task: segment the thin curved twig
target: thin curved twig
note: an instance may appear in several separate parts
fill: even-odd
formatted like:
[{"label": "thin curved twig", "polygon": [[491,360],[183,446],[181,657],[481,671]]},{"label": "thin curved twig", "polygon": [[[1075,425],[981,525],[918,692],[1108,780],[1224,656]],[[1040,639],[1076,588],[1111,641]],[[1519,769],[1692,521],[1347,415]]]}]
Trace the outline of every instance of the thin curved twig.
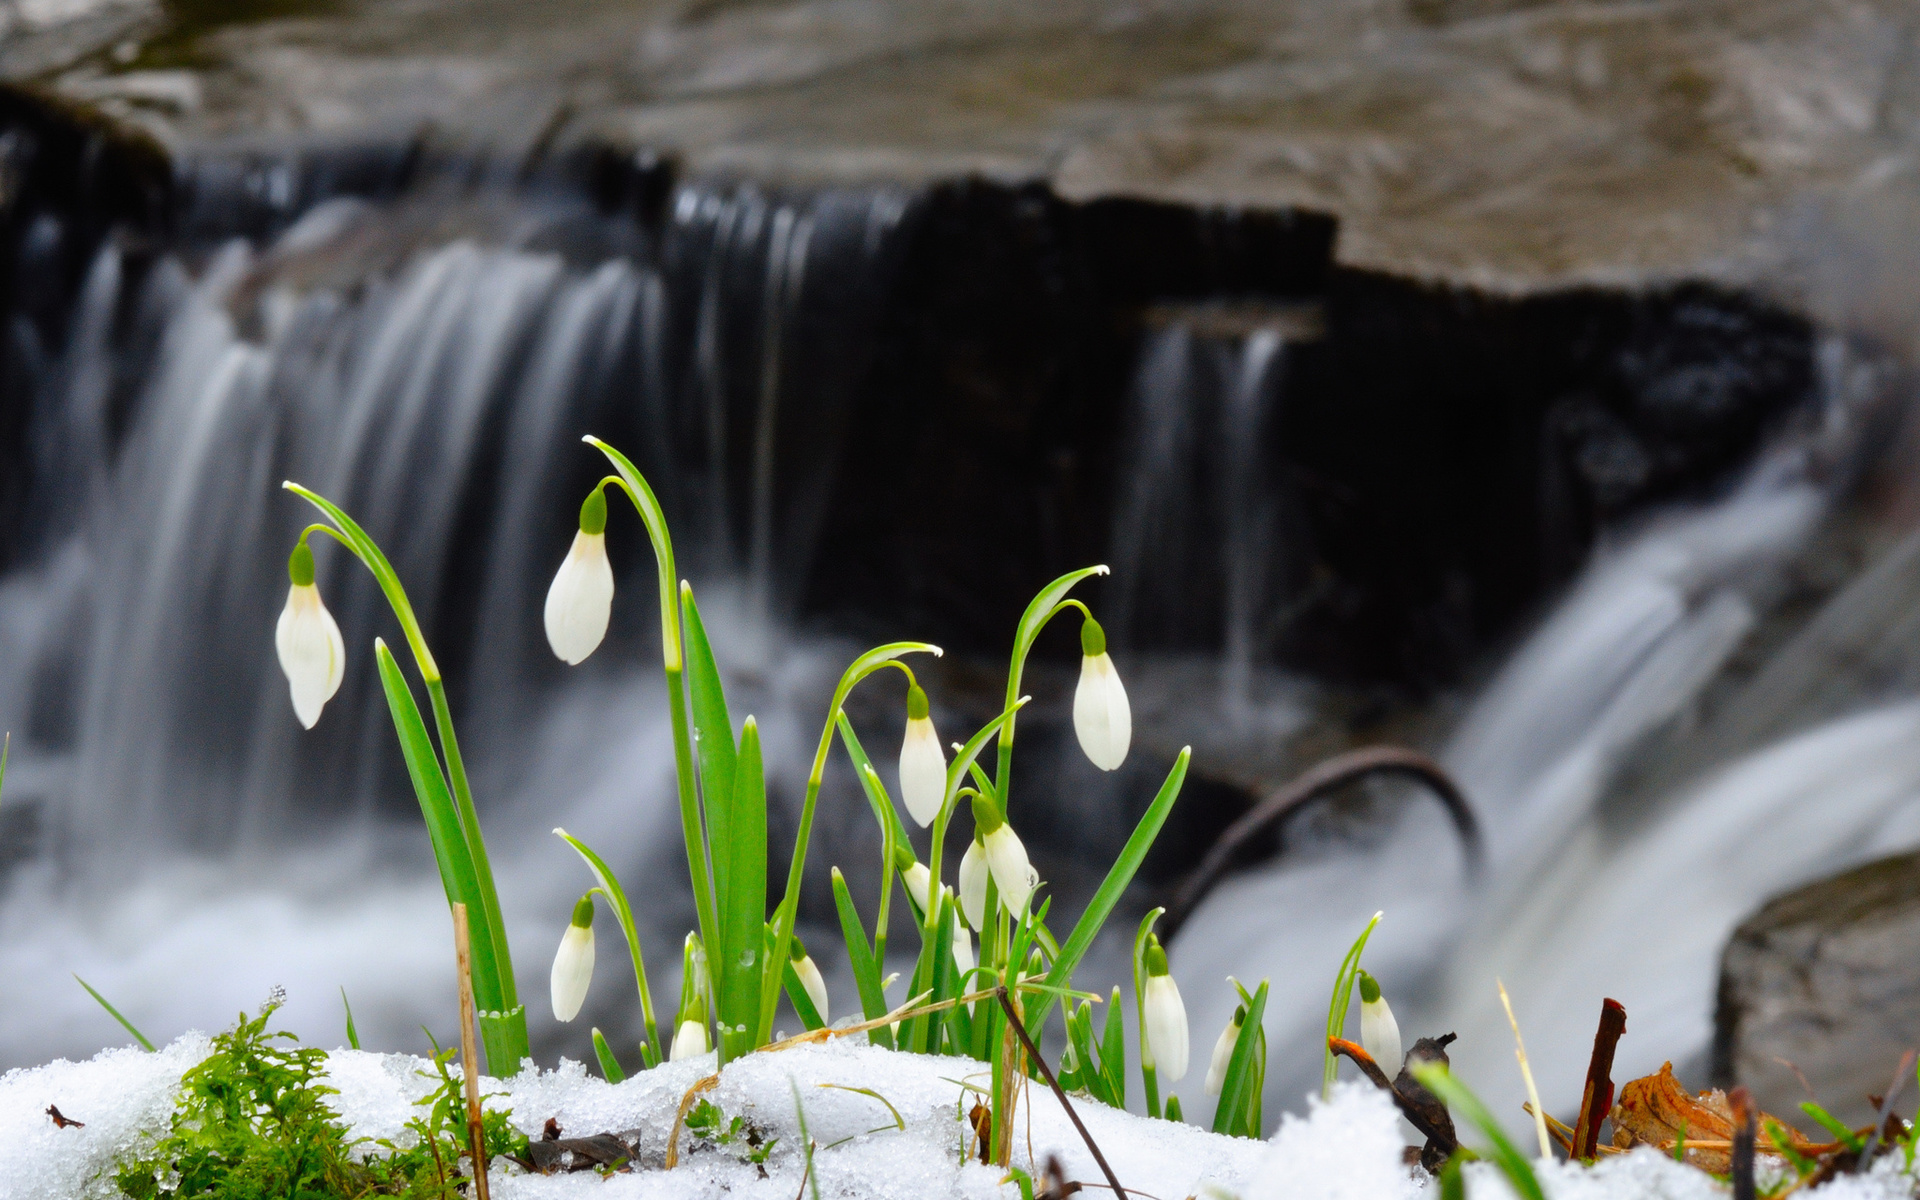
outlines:
[{"label": "thin curved twig", "polygon": [[1160,923],[1162,941],[1171,941],[1206,896],[1224,879],[1238,853],[1253,840],[1305,806],[1358,779],[1377,774],[1404,776],[1424,785],[1444,807],[1464,845],[1468,875],[1477,877],[1482,867],[1483,849],[1479,826],[1464,794],[1440,765],[1428,756],[1402,747],[1378,746],[1353,751],[1325,760],[1261,800],[1222,834],[1193,872],[1181,884]]}]

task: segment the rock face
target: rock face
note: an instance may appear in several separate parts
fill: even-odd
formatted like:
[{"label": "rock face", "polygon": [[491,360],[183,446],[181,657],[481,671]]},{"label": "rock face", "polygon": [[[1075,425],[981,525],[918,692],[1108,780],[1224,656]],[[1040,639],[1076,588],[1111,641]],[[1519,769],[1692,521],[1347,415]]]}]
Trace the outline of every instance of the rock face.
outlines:
[{"label": "rock face", "polygon": [[[1867,1096],[1885,1092],[1903,1051],[1920,1045],[1920,852],[1883,859],[1799,889],[1769,902],[1735,931],[1723,956],[1714,1047],[1714,1080],[1718,1086],[1746,1085],[1765,1110],[1794,1115],[1807,1092],[1784,1061],[1797,1067],[1828,1109],[1856,1127],[1872,1120]],[[1903,1113],[1914,1110],[1910,1092],[1899,1107]]]}]

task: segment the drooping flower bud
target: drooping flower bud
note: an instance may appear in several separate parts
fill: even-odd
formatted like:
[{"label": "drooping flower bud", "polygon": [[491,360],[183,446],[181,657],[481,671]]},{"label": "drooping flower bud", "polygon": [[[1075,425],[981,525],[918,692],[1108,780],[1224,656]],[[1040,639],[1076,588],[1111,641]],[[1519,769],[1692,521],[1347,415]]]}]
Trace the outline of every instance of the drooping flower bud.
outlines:
[{"label": "drooping flower bud", "polygon": [[797,977],[823,1024],[830,1021],[827,989],[818,967],[808,955],[804,945],[798,936],[792,936],[791,941],[790,962]]},{"label": "drooping flower bud", "polygon": [[990,873],[981,839],[976,836],[969,844],[958,867],[958,882],[962,913],[968,926],[976,930],[984,929],[987,885]]},{"label": "drooping flower bud", "polygon": [[899,758],[899,779],[903,803],[914,820],[924,829],[936,818],[943,803],[946,784],[946,762],[944,752],[932,722],[925,692],[916,684],[910,687],[908,698],[908,718]]},{"label": "drooping flower bud", "polygon": [[581,1009],[589,987],[595,962],[595,944],[593,932],[594,906],[590,893],[581,897],[574,910],[571,922],[564,934],[552,966],[550,985],[554,1015],[560,1022],[571,1022]]},{"label": "drooping flower bud", "polygon": [[1206,1093],[1215,1097],[1220,1095],[1236,1044],[1247,1016],[1245,1006],[1237,1006],[1234,1015],[1222,1032],[1213,1049],[1205,1084]]},{"label": "drooping flower bud", "polygon": [[314,582],[314,560],[304,537],[296,545],[289,559],[290,591],[276,628],[276,647],[280,664],[288,682],[297,718],[306,729],[314,728],[326,703],[337,693],[344,676],[345,646],[338,625],[324,605]]},{"label": "drooping flower bud", "polygon": [[1005,907],[1017,919],[1025,910],[1039,881],[1022,842],[991,800],[981,795],[975,795],[972,802],[977,834],[980,839],[990,873]]},{"label": "drooping flower bud", "polygon": [[1126,692],[1107,652],[1104,631],[1090,615],[1083,623],[1081,634],[1083,653],[1082,669],[1074,700],[1074,724],[1080,745],[1091,762],[1101,770],[1113,771],[1123,764],[1130,746],[1131,718]]},{"label": "drooping flower bud", "polygon": [[1389,1077],[1395,1076],[1404,1064],[1401,1035],[1396,1020],[1375,979],[1364,970],[1359,970],[1358,979],[1362,999],[1361,1012],[1361,1045]]},{"label": "drooping flower bud", "polygon": [[573,666],[584,660],[600,645],[608,627],[615,582],[605,546],[606,503],[603,490],[595,488],[581,507],[580,526],[566,558],[553,579],[545,602],[544,619],[548,640],[556,656]]},{"label": "drooping flower bud", "polygon": [[895,850],[896,868],[900,874],[903,887],[917,915],[923,919],[929,908],[929,902],[932,892],[932,881],[929,869],[912,856],[912,852],[902,845]]},{"label": "drooping flower bud", "polygon": [[1159,1076],[1169,1081],[1181,1080],[1188,1068],[1189,1050],[1189,1027],[1182,997],[1169,972],[1166,956],[1157,938],[1149,933],[1144,959],[1147,977],[1141,1000],[1145,1033],[1144,1063],[1153,1067]]}]

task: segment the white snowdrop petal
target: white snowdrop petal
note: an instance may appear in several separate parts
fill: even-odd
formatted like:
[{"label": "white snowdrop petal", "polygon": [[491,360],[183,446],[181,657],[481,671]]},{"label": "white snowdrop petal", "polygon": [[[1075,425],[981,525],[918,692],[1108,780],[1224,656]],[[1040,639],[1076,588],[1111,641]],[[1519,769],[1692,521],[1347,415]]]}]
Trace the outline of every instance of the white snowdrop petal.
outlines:
[{"label": "white snowdrop petal", "polygon": [[1220,1095],[1236,1043],[1242,1028],[1242,1023],[1236,1020],[1229,1020],[1214,1046],[1205,1082],[1206,1093],[1213,1096]]},{"label": "white snowdrop petal", "polygon": [[1402,1039],[1396,1020],[1384,997],[1372,1002],[1363,1002],[1361,1009],[1361,1042],[1363,1047],[1390,1078],[1397,1075],[1403,1063]]},{"label": "white snowdrop petal", "polygon": [[976,930],[984,929],[986,893],[989,870],[985,855],[979,840],[971,841],[958,867],[958,883],[962,912],[968,926]]},{"label": "white snowdrop petal", "polygon": [[579,532],[550,586],[544,609],[545,630],[554,653],[571,666],[585,660],[603,640],[608,626],[615,579],[605,550],[605,535]]},{"label": "white snowdrop petal", "polygon": [[923,864],[916,861],[901,873],[903,885],[911,902],[914,906],[917,915],[923,918],[927,910],[928,901],[931,891],[931,875],[929,869]]},{"label": "white snowdrop petal", "polygon": [[1130,709],[1124,687],[1108,655],[1083,656],[1081,676],[1075,693],[1074,710],[1075,731],[1083,751],[1094,765],[1109,772],[1123,764],[1130,746],[1131,730]]},{"label": "white snowdrop petal", "polygon": [[973,949],[972,935],[966,927],[956,923],[954,929],[952,947],[958,971],[963,975],[974,968],[976,964]]},{"label": "white snowdrop petal", "polygon": [[1153,975],[1148,977],[1144,990],[1145,1028],[1148,1045],[1157,1074],[1166,1081],[1179,1081],[1187,1072],[1189,1053],[1189,1028],[1183,1000],[1171,975]]},{"label": "white snowdrop petal", "polygon": [[564,934],[552,967],[550,983],[552,1007],[557,1020],[568,1023],[578,1015],[588,991],[595,963],[595,942],[592,928],[570,924]]},{"label": "white snowdrop petal", "polygon": [[280,664],[289,684],[291,700],[297,716],[305,728],[314,728],[325,705],[337,691],[344,676],[345,647],[338,625],[323,604],[315,585],[292,585],[276,627],[276,648]]},{"label": "white snowdrop petal", "polygon": [[792,966],[806,993],[823,1023],[830,1022],[828,995],[822,974],[810,956],[792,960]]},{"label": "white snowdrop petal", "polygon": [[1004,823],[983,837],[985,853],[991,874],[1005,906],[1016,918],[1025,910],[1038,883],[1038,879],[1022,843],[1009,824]]},{"label": "white snowdrop petal", "polygon": [[928,827],[937,815],[944,798],[946,782],[946,760],[937,734],[929,717],[908,720],[900,753],[898,770],[902,799],[909,813],[921,827]]},{"label": "white snowdrop petal", "polygon": [[692,1020],[681,1021],[675,1034],[669,1056],[670,1062],[702,1056],[711,1050],[706,1026],[703,1022]]}]

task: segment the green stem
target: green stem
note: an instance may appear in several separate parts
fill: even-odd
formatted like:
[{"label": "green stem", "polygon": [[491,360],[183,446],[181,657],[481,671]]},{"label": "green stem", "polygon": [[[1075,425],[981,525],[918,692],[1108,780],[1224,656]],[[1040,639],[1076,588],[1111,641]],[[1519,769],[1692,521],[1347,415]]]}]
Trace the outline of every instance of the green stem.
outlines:
[{"label": "green stem", "polygon": [[[1020,692],[1025,662],[1036,638],[1050,620],[1069,604],[1077,605],[1085,612],[1085,606],[1076,601],[1063,601],[1066,592],[1080,581],[1095,574],[1109,574],[1107,566],[1100,565],[1067,573],[1048,584],[1030,603],[1017,626],[1006,689],[1004,707],[1011,708]],[[1010,782],[1011,760],[1015,731],[1014,722],[1008,721],[1001,730],[998,747],[995,789],[1003,816],[1010,813]]]}]

